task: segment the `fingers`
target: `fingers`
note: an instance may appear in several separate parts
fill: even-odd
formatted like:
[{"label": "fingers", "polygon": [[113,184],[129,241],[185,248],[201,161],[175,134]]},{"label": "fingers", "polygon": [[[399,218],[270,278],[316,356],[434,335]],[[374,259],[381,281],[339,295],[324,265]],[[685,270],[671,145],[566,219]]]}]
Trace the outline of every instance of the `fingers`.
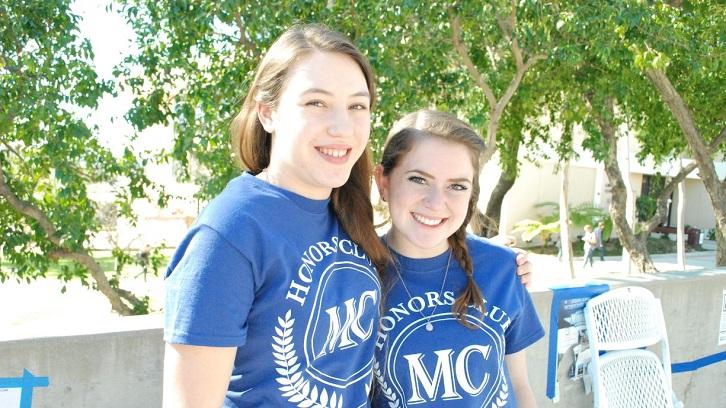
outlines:
[{"label": "fingers", "polygon": [[531,263],[528,259],[528,252],[518,248],[514,248],[515,252],[517,252],[516,260],[517,268],[516,272],[524,286],[528,287],[532,279],[532,275],[533,267]]}]

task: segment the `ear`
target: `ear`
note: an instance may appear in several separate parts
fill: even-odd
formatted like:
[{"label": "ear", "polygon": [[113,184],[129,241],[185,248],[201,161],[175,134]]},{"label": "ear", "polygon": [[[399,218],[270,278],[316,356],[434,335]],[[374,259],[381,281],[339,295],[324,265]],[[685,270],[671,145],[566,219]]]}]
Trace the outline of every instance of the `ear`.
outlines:
[{"label": "ear", "polygon": [[375,166],[374,170],[374,174],[375,180],[379,193],[379,195],[384,202],[386,202],[388,197],[389,191],[389,180],[388,176],[384,175],[383,166],[379,164]]},{"label": "ear", "polygon": [[257,116],[265,131],[272,134],[274,131],[274,122],[275,113],[273,109],[268,105],[261,102],[257,102],[256,105]]}]

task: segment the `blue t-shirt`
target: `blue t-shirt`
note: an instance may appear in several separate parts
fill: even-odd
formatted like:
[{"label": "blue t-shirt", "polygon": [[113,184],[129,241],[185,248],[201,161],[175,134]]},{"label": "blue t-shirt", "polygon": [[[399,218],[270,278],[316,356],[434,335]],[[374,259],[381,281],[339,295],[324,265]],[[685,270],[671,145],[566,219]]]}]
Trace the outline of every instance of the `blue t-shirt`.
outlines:
[{"label": "blue t-shirt", "polygon": [[272,185],[246,173],[230,182],[224,191],[209,204],[177,249],[166,273],[165,342],[205,346],[234,346],[238,348],[224,407],[290,406],[359,407],[368,406],[367,397],[371,382],[375,338],[379,314],[380,284],[370,260],[343,230],[329,205],[329,200],[311,200]]},{"label": "blue t-shirt", "polygon": [[[529,295],[515,273],[515,254],[508,249],[494,245],[481,238],[469,235],[467,242],[474,266],[474,277],[485,299],[486,315],[471,307],[466,318],[475,328],[471,329],[460,324],[452,311],[452,305],[465,286],[466,276],[458,261],[452,256],[447,278],[442,290],[442,284],[450,251],[433,258],[415,259],[393,254],[409,295],[392,266],[387,270],[383,288],[385,307],[376,342],[376,360],[374,371],[378,384],[374,399],[376,407],[434,406],[439,407],[517,407],[512,386],[503,356],[522,350],[542,337],[544,333]],[[426,327],[429,320],[433,328],[431,332]]]}]

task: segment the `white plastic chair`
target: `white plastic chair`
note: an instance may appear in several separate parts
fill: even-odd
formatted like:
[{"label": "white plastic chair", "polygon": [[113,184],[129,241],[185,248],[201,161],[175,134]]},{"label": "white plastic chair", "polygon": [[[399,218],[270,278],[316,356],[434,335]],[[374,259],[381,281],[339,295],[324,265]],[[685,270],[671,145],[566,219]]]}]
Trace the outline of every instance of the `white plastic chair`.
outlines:
[{"label": "white plastic chair", "polygon": [[[623,287],[604,293],[589,300],[585,309],[585,317],[591,353],[589,372],[592,377],[594,398],[594,406],[598,408],[674,408],[674,399],[671,382],[671,365],[667,335],[660,301],[647,289],[640,287]],[[645,348],[660,344],[659,355]]]}]

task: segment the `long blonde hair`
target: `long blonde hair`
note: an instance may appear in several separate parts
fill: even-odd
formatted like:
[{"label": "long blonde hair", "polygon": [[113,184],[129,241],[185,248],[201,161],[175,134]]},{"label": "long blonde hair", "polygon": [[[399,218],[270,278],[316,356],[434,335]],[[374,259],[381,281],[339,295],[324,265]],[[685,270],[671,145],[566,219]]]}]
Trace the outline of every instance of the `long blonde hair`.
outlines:
[{"label": "long blonde hair", "polygon": [[[320,25],[308,24],[292,26],[274,42],[262,60],[239,112],[233,120],[231,126],[231,138],[233,150],[241,166],[253,174],[261,172],[270,165],[271,135],[265,131],[257,116],[256,103],[263,103],[272,108],[276,107],[285,84],[289,70],[299,59],[315,51],[337,53],[350,57],[360,68],[366,80],[371,100],[371,109],[374,105],[376,92],[374,73],[366,57],[343,35]],[[349,178],[343,186],[333,189],[331,196],[332,207],[343,227],[353,241],[360,245],[381,274],[388,259],[388,254],[375,232],[373,224],[373,211],[370,198],[372,172],[371,155],[367,147],[353,167]]]},{"label": "long blonde hair", "polygon": [[468,124],[460,120],[451,114],[433,110],[420,110],[404,116],[394,124],[390,131],[385,144],[381,163],[384,175],[388,175],[398,164],[405,154],[409,152],[417,141],[426,138],[434,137],[461,144],[468,149],[474,172],[471,195],[466,216],[460,227],[448,239],[453,255],[459,262],[467,277],[467,283],[463,291],[457,298],[452,308],[461,323],[468,327],[473,327],[465,319],[466,313],[469,306],[474,306],[483,312],[485,302],[480,290],[473,277],[473,262],[466,243],[466,227],[475,212],[480,190],[478,181],[479,173],[479,159],[485,147],[483,140]]}]

